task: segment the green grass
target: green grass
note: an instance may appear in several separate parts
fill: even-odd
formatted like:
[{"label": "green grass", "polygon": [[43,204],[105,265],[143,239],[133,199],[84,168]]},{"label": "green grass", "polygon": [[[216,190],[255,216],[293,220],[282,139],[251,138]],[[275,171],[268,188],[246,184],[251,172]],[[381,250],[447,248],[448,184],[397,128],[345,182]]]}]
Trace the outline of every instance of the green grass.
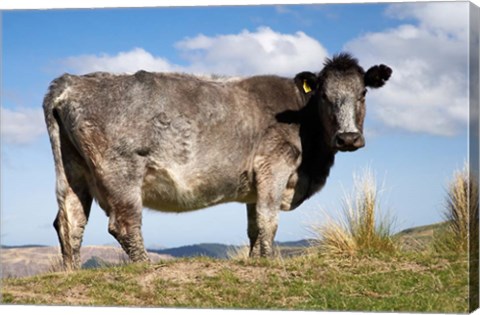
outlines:
[{"label": "green grass", "polygon": [[69,273],[57,273],[29,278],[5,280],[2,285],[2,304],[93,305],[143,306],[248,309],[387,311],[431,312],[466,312],[468,300],[467,260],[459,260],[458,256],[439,256],[418,253],[379,257],[331,258],[314,254],[283,259],[269,260],[265,259],[249,260],[182,259],[157,265],[129,265],[117,267],[93,269]]}]

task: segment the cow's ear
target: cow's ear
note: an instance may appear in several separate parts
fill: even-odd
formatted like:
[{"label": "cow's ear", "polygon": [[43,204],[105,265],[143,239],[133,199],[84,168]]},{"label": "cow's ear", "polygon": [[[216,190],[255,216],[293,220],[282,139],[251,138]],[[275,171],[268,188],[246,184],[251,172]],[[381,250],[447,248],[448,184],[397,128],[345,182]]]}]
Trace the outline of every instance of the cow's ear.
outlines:
[{"label": "cow's ear", "polygon": [[383,64],[379,65],[376,65],[371,67],[365,74],[364,78],[365,86],[375,88],[379,88],[383,86],[390,77],[392,73],[392,69],[389,67]]},{"label": "cow's ear", "polygon": [[317,88],[317,84],[318,80],[316,75],[314,73],[308,72],[301,72],[296,75],[294,79],[295,83],[297,87],[303,94],[307,94],[314,93],[314,92]]}]

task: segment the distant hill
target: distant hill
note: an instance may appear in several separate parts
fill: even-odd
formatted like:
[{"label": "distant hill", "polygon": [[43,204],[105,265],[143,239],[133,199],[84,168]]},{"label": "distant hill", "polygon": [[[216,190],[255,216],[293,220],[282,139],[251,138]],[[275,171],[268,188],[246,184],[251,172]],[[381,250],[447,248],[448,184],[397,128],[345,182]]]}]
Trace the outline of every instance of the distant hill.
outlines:
[{"label": "distant hill", "polygon": [[[61,264],[59,248],[39,245],[8,246],[2,245],[0,258],[1,270],[1,277],[22,277],[35,275],[55,270]],[[228,245],[216,243],[203,243],[198,244],[165,249],[148,249],[150,257],[154,262],[167,259],[204,256],[212,258],[223,259],[229,258],[229,254],[234,253],[242,248],[242,246]],[[81,250],[82,262],[82,268],[88,269],[101,267],[118,264],[128,261],[127,257],[121,248],[113,246],[83,246]],[[301,254],[304,248],[309,246],[311,240],[298,240],[300,241],[282,242],[276,242],[283,256],[293,256]]]},{"label": "distant hill", "polygon": [[[22,277],[35,275],[51,271],[57,270],[61,263],[60,252],[59,247],[51,247],[35,245],[33,246],[2,246],[0,256],[1,278],[12,277]],[[118,247],[108,246],[82,246],[81,253],[82,267],[87,268],[119,264],[129,260],[122,249]],[[161,255],[149,252],[150,260],[155,262],[174,258],[168,255]]]},{"label": "distant hill", "polygon": [[[183,257],[189,257],[204,256],[214,258],[224,259],[228,258],[229,253],[239,250],[242,246],[221,244],[217,243],[202,243],[198,244],[164,249],[154,250],[150,249],[149,251],[159,254],[169,255],[180,258]],[[297,254],[303,249],[310,246],[312,240],[305,239],[305,240],[282,242],[275,242],[275,245],[279,247],[282,252],[282,254],[290,256]]]},{"label": "distant hill", "polygon": [[203,243],[201,244],[191,245],[174,248],[163,249],[157,250],[151,250],[158,254],[170,255],[174,257],[184,257],[205,256],[215,258],[228,258],[227,253],[237,247],[232,245],[227,245],[215,243]]},{"label": "distant hill", "polygon": [[442,230],[446,228],[447,222],[442,222],[433,224],[410,228],[404,230],[398,233],[394,237],[396,238],[403,250],[408,250],[419,251],[427,249],[431,244],[433,240],[436,233],[441,233]]},{"label": "distant hill", "polygon": [[48,247],[44,245],[38,245],[34,244],[32,245],[22,245],[14,246],[0,245],[0,248],[3,249],[7,249],[24,248],[35,248]]},{"label": "distant hill", "polygon": [[82,264],[82,269],[86,269],[99,268],[104,267],[110,265],[110,264],[101,258],[97,256],[93,256],[90,258]]},{"label": "distant hill", "polygon": [[311,239],[301,239],[303,240],[293,241],[279,242],[275,242],[276,245],[282,247],[310,247],[312,243],[315,240]]}]

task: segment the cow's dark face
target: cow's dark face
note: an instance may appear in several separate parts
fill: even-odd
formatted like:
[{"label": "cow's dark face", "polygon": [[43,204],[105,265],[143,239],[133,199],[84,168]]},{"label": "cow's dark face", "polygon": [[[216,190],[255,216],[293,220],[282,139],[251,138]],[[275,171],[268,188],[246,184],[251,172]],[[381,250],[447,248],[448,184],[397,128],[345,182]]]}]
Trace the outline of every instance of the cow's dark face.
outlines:
[{"label": "cow's dark face", "polygon": [[354,151],[365,146],[365,139],[363,133],[363,128],[366,110],[365,99],[367,92],[367,87],[377,88],[383,86],[393,71],[385,65],[375,66],[369,69],[366,73],[358,64],[357,60],[346,54],[340,54],[331,59],[327,59],[324,69],[316,76],[307,72],[299,74],[303,79],[303,92],[312,94],[312,101],[316,103],[326,142],[335,151]]}]

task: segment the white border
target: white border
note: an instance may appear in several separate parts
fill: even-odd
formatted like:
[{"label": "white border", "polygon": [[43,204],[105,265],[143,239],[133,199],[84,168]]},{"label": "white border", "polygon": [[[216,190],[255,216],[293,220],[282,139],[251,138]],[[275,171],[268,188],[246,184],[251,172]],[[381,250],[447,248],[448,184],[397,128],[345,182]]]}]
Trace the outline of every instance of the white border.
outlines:
[{"label": "white border", "polygon": [[[109,8],[165,7],[203,6],[268,5],[305,4],[319,3],[321,4],[332,3],[382,3],[403,2],[405,1],[371,0],[329,0],[319,1],[312,0],[308,1],[278,0],[257,0],[259,1],[245,0],[241,1],[237,0],[198,0],[108,0],[72,0],[68,1],[62,0],[1,0],[0,5],[0,10],[58,9]],[[339,312],[307,311],[309,312],[295,311],[267,311],[223,310],[219,309],[211,310],[187,309],[141,308],[97,307],[74,307],[28,306],[0,305],[0,310],[2,314],[14,314],[17,312],[25,312],[28,314],[46,314],[51,315],[62,314],[77,315],[88,313],[92,315],[100,314],[104,315],[109,314],[121,315],[128,314],[138,314],[142,315],[151,314],[197,314],[201,315],[214,314],[225,314],[229,315],[244,314],[294,315],[303,314],[334,314]],[[475,5],[480,6],[480,0],[471,0]],[[352,312],[340,312],[346,315],[355,314],[363,314]],[[414,2],[433,2],[428,0],[417,0]],[[434,2],[445,2],[449,0],[437,0]],[[378,315],[383,314],[394,314],[392,313],[374,313]],[[476,310],[475,314],[479,314],[480,312]]]},{"label": "white border", "polygon": [[[138,0],[134,1],[130,0],[82,0],[84,1],[74,0],[69,1],[61,0],[40,0],[36,1],[28,0],[2,0],[0,3],[0,10],[7,10],[46,9],[57,9],[64,8],[68,9],[77,8],[125,8],[148,7],[166,7],[173,6],[177,7],[190,6],[207,6],[264,5],[282,5],[293,4],[332,3],[383,3],[402,2],[404,1],[380,0],[329,0],[319,1],[312,0],[308,1],[302,0],[298,1],[290,0],[230,0],[228,1],[222,0]],[[414,2],[433,2],[430,0],[417,0]],[[472,0],[472,2],[479,6],[480,0]],[[449,0],[437,0],[434,2],[446,2]]]}]

